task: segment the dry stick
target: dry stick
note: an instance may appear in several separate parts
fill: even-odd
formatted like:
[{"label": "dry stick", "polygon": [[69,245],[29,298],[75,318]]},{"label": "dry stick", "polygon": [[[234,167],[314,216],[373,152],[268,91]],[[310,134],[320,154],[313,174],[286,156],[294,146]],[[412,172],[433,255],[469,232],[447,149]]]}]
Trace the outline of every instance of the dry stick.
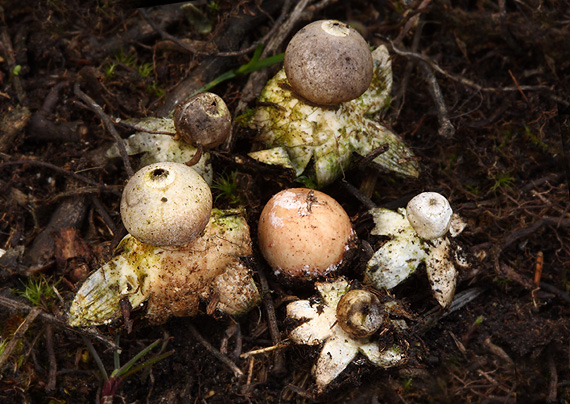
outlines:
[{"label": "dry stick", "polygon": [[[416,14],[413,14],[406,23],[404,27],[394,41],[395,44],[400,44],[404,38],[408,33],[417,23],[420,17],[422,12],[431,4],[431,0],[423,0],[416,10],[412,12]],[[418,29],[421,31],[421,28]]]},{"label": "dry stick", "polygon": [[46,324],[46,341],[47,349],[49,360],[49,367],[48,382],[45,389],[48,393],[55,391],[56,387],[57,363],[53,343],[53,328],[51,324]]},{"label": "dry stick", "polygon": [[314,14],[328,5],[333,0],[323,0],[315,5],[309,6],[312,0],[300,0],[297,4],[285,22],[286,11],[290,5],[290,1],[288,0],[284,4],[282,14],[279,18],[278,22],[279,30],[268,42],[261,55],[261,59],[275,53],[277,49],[279,49],[284,41],[289,35],[293,29],[300,20],[310,20]]},{"label": "dry stick", "polygon": [[422,67],[426,76],[426,79],[429,85],[429,89],[437,108],[437,113],[439,124],[438,134],[448,139],[452,138],[455,133],[455,128],[450,120],[444,98],[440,87],[434,74],[429,65],[425,63],[421,63]]},{"label": "dry stick", "polygon": [[552,293],[556,295],[560,298],[568,303],[570,303],[570,295],[567,293],[550,284],[543,281],[541,281],[540,284],[540,288],[548,292]]},{"label": "dry stick", "polygon": [[[113,342],[102,335],[95,329],[85,329],[73,328],[63,321],[56,317],[40,310],[39,315],[40,320],[56,326],[59,328],[81,335],[92,338],[104,344],[114,350],[120,350],[120,347]],[[30,312],[37,309],[19,301],[13,299],[7,296],[0,295],[0,305],[12,311],[19,312]]]},{"label": "dry stick", "polygon": [[19,76],[15,71],[17,64],[14,56],[15,54],[10,37],[8,33],[6,22],[5,23],[4,9],[0,6],[0,18],[2,25],[0,36],[0,49],[7,63],[10,74],[10,78],[13,83],[16,94],[20,104],[24,104],[26,102],[27,98],[26,94]]},{"label": "dry stick", "polygon": [[267,347],[249,351],[240,355],[240,358],[246,358],[257,355],[262,354],[273,351],[278,350],[282,348],[284,348],[288,346],[288,344],[280,344],[278,345],[274,345]]},{"label": "dry stick", "polygon": [[116,141],[121,157],[123,160],[127,174],[130,178],[134,174],[123,140],[120,136],[115,128],[113,123],[109,117],[97,103],[80,89],[79,83],[75,83],[74,90],[75,95],[85,102],[90,109],[102,120],[106,128]]},{"label": "dry stick", "polygon": [[47,199],[38,199],[50,204],[55,202],[63,198],[78,196],[88,194],[98,194],[104,192],[112,193],[120,197],[122,194],[122,186],[118,185],[114,185],[110,186],[107,185],[102,188],[98,187],[86,187],[78,188],[73,190],[65,191],[59,193]]},{"label": "dry stick", "polygon": [[373,209],[378,207],[368,196],[364,194],[357,188],[345,180],[342,180],[337,183],[349,193],[353,195],[367,210]]},{"label": "dry stick", "polygon": [[521,95],[527,103],[528,105],[529,101],[528,98],[526,96],[522,90],[521,90],[519,85],[518,82],[510,69],[509,68],[508,72],[515,85],[519,91]]},{"label": "dry stick", "polygon": [[491,337],[489,337],[484,340],[483,345],[484,346],[493,354],[500,358],[507,364],[510,366],[514,366],[514,362],[506,352],[499,346],[495,344],[491,341]]},{"label": "dry stick", "polygon": [[160,27],[148,16],[147,12],[143,9],[137,9],[145,21],[165,40],[168,40],[173,42],[180,47],[188,52],[192,54],[200,55],[201,54],[206,54],[203,52],[201,52],[197,49],[183,42],[179,39],[173,35],[169,34]]},{"label": "dry stick", "polygon": [[0,119],[0,154],[0,159],[5,159],[3,152],[10,152],[14,141],[20,133],[24,130],[31,120],[32,115],[30,111],[27,107],[18,106],[10,111],[7,111],[3,113]]},{"label": "dry stick", "polygon": [[478,84],[473,81],[463,77],[454,75],[444,70],[440,67],[428,57],[419,53],[402,50],[395,46],[394,41],[389,41],[394,52],[399,55],[420,60],[428,64],[433,70],[452,80],[482,92],[501,92],[522,91],[551,90],[549,87],[540,85],[536,86],[524,86],[490,87],[484,87]]},{"label": "dry stick", "polygon": [[[426,77],[426,80],[429,86],[429,90],[436,105],[439,124],[438,134],[448,139],[452,138],[455,133],[455,128],[449,118],[448,112],[442,92],[438,82],[429,65],[425,63],[420,63]],[[415,52],[419,46],[419,42],[424,25],[424,21],[420,20],[412,44],[412,51]],[[406,72],[403,90],[399,92],[401,96],[405,90],[411,71],[411,61],[408,61],[406,68]],[[412,17],[408,23],[418,21],[422,14],[417,14]],[[425,8],[430,2],[430,0],[425,0],[420,6],[418,10]],[[403,106],[403,101],[402,101],[397,111],[398,117]],[[401,41],[402,32],[395,41],[397,44],[399,38]],[[407,23],[406,28],[409,29]],[[407,32],[405,29],[403,32]]]},{"label": "dry stick", "polygon": [[22,323],[18,327],[12,338],[6,346],[4,350],[0,356],[0,369],[2,369],[4,364],[9,357],[19,341],[24,335],[37,316],[41,313],[41,309],[38,307],[33,307]]},{"label": "dry stick", "polygon": [[543,217],[532,224],[524,228],[515,230],[507,236],[501,248],[503,250],[519,239],[528,236],[536,231],[541,227],[546,225],[550,225],[558,227],[570,227],[570,219],[566,219],[555,217]]},{"label": "dry stick", "polygon": [[0,168],[5,166],[16,165],[29,165],[42,167],[51,169],[55,171],[72,177],[73,178],[91,185],[100,186],[97,182],[90,179],[81,175],[65,169],[61,167],[57,166],[53,164],[35,160],[27,159],[21,159],[23,160],[7,161],[0,163]]},{"label": "dry stick", "polygon": [[[264,43],[269,37],[271,37],[280,25],[285,14],[283,12],[270,30],[260,39],[256,41],[251,45],[246,48],[236,51],[214,52],[204,52],[190,46],[174,36],[168,33],[151,20],[145,10],[139,9],[140,13],[148,24],[165,40],[170,40],[185,50],[195,55],[203,55],[223,57],[230,57],[241,56],[253,52],[258,47],[260,43]],[[288,0],[285,3],[291,2]]]},{"label": "dry stick", "polygon": [[[281,48],[282,44],[289,35],[299,20],[307,17],[305,11],[311,0],[300,0],[285,21],[286,12],[290,5],[290,1],[285,1],[279,20],[283,20],[283,23],[279,25],[279,29],[269,40],[265,46],[260,56],[261,59],[277,53],[277,50]],[[248,104],[256,98],[267,81],[269,73],[269,69],[263,69],[250,74],[247,82],[243,88],[241,98],[236,109],[236,113],[238,114],[246,110]],[[225,145],[231,145],[232,140],[228,140]],[[330,0],[326,0],[321,2],[326,4]],[[313,15],[312,11],[308,14]],[[312,6],[317,7],[318,5]]]},{"label": "dry stick", "polygon": [[[396,96],[397,104],[396,109],[395,119],[399,119],[398,118],[405,103],[406,93],[407,88],[412,70],[414,64],[412,60],[408,60],[405,68],[401,85]],[[414,37],[412,41],[411,49],[414,53],[418,49],[420,40],[424,25],[424,21],[422,19],[418,24]],[[397,38],[394,43],[399,43]],[[404,30],[403,32],[408,32]],[[398,37],[400,37],[401,33]]]},{"label": "dry stick", "polygon": [[236,377],[241,377],[245,375],[238,366],[226,356],[224,355],[209,343],[196,329],[192,324],[188,324],[189,329],[193,336],[212,354],[219,360],[231,369]]},{"label": "dry stick", "polygon": [[547,354],[547,358],[550,376],[549,393],[547,399],[547,403],[555,403],[557,399],[558,377],[556,366],[554,359],[553,351],[553,347],[552,343],[548,345]]},{"label": "dry stick", "polygon": [[117,227],[107,211],[103,205],[99,197],[95,195],[91,195],[91,201],[94,205],[97,211],[111,231],[113,235],[117,235],[120,230]]},{"label": "dry stick", "polygon": [[[228,58],[213,56],[208,56],[203,60],[194,68],[189,76],[174,87],[166,96],[162,105],[157,108],[157,116],[169,116],[176,105],[200,88],[228,70],[235,67],[235,61],[232,61]],[[238,48],[250,31],[258,29],[259,25],[267,18],[267,15],[275,12],[281,8],[283,0],[278,1],[263,1],[263,8],[261,12],[250,12],[255,10],[240,11],[231,15],[226,25],[226,35],[222,35],[213,39],[215,46],[222,51]]]},{"label": "dry stick", "polygon": [[[279,345],[281,342],[281,334],[278,327],[274,304],[264,270],[257,264],[257,271],[260,281],[262,298],[265,310],[267,315],[270,333],[273,345]],[[277,351],[275,354],[274,370],[278,372],[282,371],[284,368],[284,359],[281,352]],[[255,262],[259,262],[257,259]]]}]

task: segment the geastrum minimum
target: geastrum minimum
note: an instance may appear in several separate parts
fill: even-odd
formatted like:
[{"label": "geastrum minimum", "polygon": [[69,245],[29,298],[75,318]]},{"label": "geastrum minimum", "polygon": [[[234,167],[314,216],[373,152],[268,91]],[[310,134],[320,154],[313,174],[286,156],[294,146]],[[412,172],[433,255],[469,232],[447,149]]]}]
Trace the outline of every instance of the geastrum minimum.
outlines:
[{"label": "geastrum minimum", "polygon": [[351,289],[350,283],[342,277],[332,282],[319,282],[315,283],[319,296],[316,300],[300,300],[290,303],[287,307],[287,317],[294,320],[308,320],[291,331],[289,338],[293,343],[313,346],[323,344],[319,357],[312,370],[316,382],[317,390],[321,392],[344,371],[347,366],[361,353],[375,365],[386,368],[401,364],[407,359],[403,348],[397,345],[384,346],[374,337],[382,326],[389,324],[400,330],[406,327],[404,320],[393,320],[388,317],[393,306],[391,302],[382,304],[373,293],[362,289]]},{"label": "geastrum minimum", "polygon": [[[250,157],[267,164],[279,165],[294,170],[298,180],[311,187],[320,188],[334,181],[349,167],[354,153],[364,156],[368,156],[383,145],[388,145],[388,150],[374,158],[373,162],[386,169],[407,176],[417,177],[419,173],[418,165],[411,151],[398,136],[375,120],[373,116],[383,109],[389,101],[392,84],[391,60],[387,49],[383,44],[371,53],[366,43],[355,30],[340,22],[327,20],[311,23],[297,34],[309,40],[302,47],[294,37],[289,45],[296,49],[287,49],[285,55],[285,67],[269,80],[259,97],[256,109],[244,115],[240,120],[243,124],[259,131],[256,141],[262,146],[260,150],[249,153]],[[371,56],[372,74],[367,77],[369,85],[365,91],[353,92],[351,97],[334,98],[329,94],[333,88],[346,91],[356,79],[351,76],[348,82],[335,86],[343,77],[342,71],[367,72]],[[339,57],[357,46],[351,41],[338,39],[358,37],[368,57],[362,62],[366,67],[356,68],[351,64],[357,57]],[[308,82],[294,85],[291,79],[302,80],[309,76],[306,71],[297,78],[290,72],[296,66],[309,66],[304,70],[319,71],[319,77],[309,77]],[[299,89],[308,89],[313,82],[319,83],[313,90],[325,93],[322,101],[320,95],[298,94]],[[302,63],[296,63],[294,56],[288,56],[299,48],[307,51],[301,52]],[[330,66],[336,69],[327,73],[328,80],[320,80]],[[349,66],[338,66],[337,60],[350,61]],[[307,54],[314,55],[314,60],[306,60]],[[305,30],[311,28],[311,35],[304,35]]]}]

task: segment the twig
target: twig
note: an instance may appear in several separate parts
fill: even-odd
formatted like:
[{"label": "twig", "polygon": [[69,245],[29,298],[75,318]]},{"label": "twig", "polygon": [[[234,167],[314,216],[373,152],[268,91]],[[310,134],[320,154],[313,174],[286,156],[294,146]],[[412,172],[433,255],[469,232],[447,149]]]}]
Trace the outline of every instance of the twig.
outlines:
[{"label": "twig", "polygon": [[518,82],[510,69],[509,68],[508,72],[515,85],[524,99],[527,103],[528,105],[529,101],[528,98],[526,96],[522,90],[521,90]]},{"label": "twig", "polygon": [[143,9],[137,9],[145,21],[165,40],[168,40],[173,42],[180,47],[188,52],[192,54],[200,55],[206,53],[200,51],[185,43],[176,37],[170,34],[165,31],[160,27],[148,16],[147,12]]},{"label": "twig", "polygon": [[555,403],[557,400],[558,376],[556,365],[554,358],[553,351],[553,347],[552,343],[548,345],[547,354],[547,358],[550,376],[549,393],[546,400],[549,403]]},{"label": "twig", "polygon": [[389,41],[394,52],[399,55],[420,60],[428,64],[433,70],[454,81],[461,83],[466,86],[470,87],[482,92],[503,92],[522,91],[520,90],[528,91],[551,90],[549,87],[540,85],[536,86],[525,86],[489,87],[484,87],[478,84],[473,81],[463,77],[454,75],[444,70],[440,67],[428,57],[419,53],[402,50],[395,46],[394,41]]},{"label": "twig", "polygon": [[553,285],[546,283],[542,280],[540,283],[540,288],[548,292],[553,293],[568,303],[570,303],[570,295],[567,293],[557,288]]},{"label": "twig", "polygon": [[[439,126],[438,134],[443,137],[448,139],[452,138],[455,133],[455,128],[449,118],[448,111],[439,83],[428,63],[420,63],[421,67],[424,72],[427,84],[428,84],[430,93],[437,107],[436,111],[438,116]],[[405,93],[411,71],[412,61],[408,60],[406,68],[402,87],[399,93],[400,99],[400,103],[398,107],[396,116],[399,116],[405,100]],[[424,21],[421,19],[417,25],[417,29],[412,44],[412,52],[416,53],[424,26]],[[419,11],[429,5],[430,0],[425,0],[419,7]],[[411,18],[409,22],[416,21],[422,16],[418,14]],[[398,43],[398,39],[396,39],[395,43]],[[398,38],[403,34],[401,33]]]},{"label": "twig", "polygon": [[[279,345],[281,342],[281,336],[276,317],[274,304],[264,270],[257,264],[257,272],[259,277],[264,308],[266,312],[268,321],[269,329],[273,345]],[[275,353],[274,371],[279,372],[284,369],[284,359],[280,352]],[[257,259],[256,262],[260,262]]]},{"label": "twig", "polygon": [[55,108],[59,100],[60,91],[64,88],[69,86],[70,82],[65,80],[56,84],[51,88],[46,97],[42,106],[38,112],[47,115],[51,113]]},{"label": "twig", "polygon": [[[8,152],[12,150],[13,142],[17,137],[26,127],[29,123],[32,115],[29,109],[23,106],[16,106],[14,109],[6,111],[0,116],[0,153]],[[1,154],[0,158],[3,158]]]},{"label": "twig", "polygon": [[394,41],[395,43],[400,44],[404,38],[408,33],[416,24],[421,16],[421,13],[428,7],[432,0],[423,0],[422,2],[414,12],[414,14],[409,18],[404,27]]},{"label": "twig", "polygon": [[19,76],[15,71],[17,64],[14,56],[15,54],[10,37],[8,32],[4,14],[4,8],[0,6],[0,18],[2,26],[0,36],[0,48],[5,59],[10,73],[10,78],[13,83],[18,100],[20,104],[25,104],[27,100],[26,94]]},{"label": "twig", "polygon": [[235,376],[240,378],[244,376],[244,374],[238,366],[232,361],[228,357],[224,355],[209,343],[196,329],[192,324],[188,324],[189,329],[193,336],[213,355],[220,361],[230,368],[234,373]]},{"label": "twig", "polygon": [[275,345],[272,345],[272,346],[249,351],[240,355],[240,358],[246,358],[257,355],[265,353],[274,351],[289,346],[286,344],[279,344]]},{"label": "twig", "polygon": [[73,190],[65,191],[59,193],[47,199],[39,199],[37,200],[51,204],[61,199],[69,197],[76,197],[81,195],[90,194],[98,194],[104,192],[111,193],[115,195],[121,197],[123,185],[102,185],[100,186],[91,186],[87,187],[77,188]]},{"label": "twig", "polygon": [[515,230],[507,236],[504,243],[502,247],[503,250],[519,239],[528,236],[536,231],[541,227],[547,225],[552,225],[558,227],[570,227],[570,219],[563,219],[555,217],[543,217],[535,222],[529,226],[522,229]]},{"label": "twig", "polygon": [[558,123],[562,146],[562,153],[564,165],[564,170],[566,177],[567,191],[570,198],[570,103],[566,102],[570,99],[568,96],[567,99],[556,101],[559,103],[558,108]]},{"label": "twig", "polygon": [[426,80],[429,86],[429,89],[437,108],[437,113],[439,124],[438,134],[448,139],[452,138],[455,133],[455,128],[450,120],[444,98],[437,80],[429,65],[425,63],[421,63],[424,72],[426,76]]},{"label": "twig", "polygon": [[50,169],[60,173],[64,174],[82,182],[102,188],[106,187],[99,184],[99,183],[81,175],[68,170],[50,163],[40,161],[36,160],[26,159],[10,161],[5,161],[0,164],[0,168],[7,166],[14,165],[28,165],[37,166]]},{"label": "twig", "polygon": [[484,340],[483,345],[492,353],[502,359],[510,366],[514,366],[514,362],[506,352],[500,347],[492,342],[490,337],[489,337]]},{"label": "twig", "polygon": [[253,52],[261,43],[265,43],[268,38],[272,38],[274,33],[280,26],[286,15],[286,12],[289,7],[290,0],[286,0],[283,6],[281,14],[272,27],[263,37],[246,48],[236,51],[207,52],[196,49],[185,43],[176,37],[169,34],[151,20],[145,10],[139,9],[140,13],[148,24],[165,40],[173,41],[177,45],[190,53],[197,55],[204,55],[220,57],[232,57],[241,56]]},{"label": "twig", "polygon": [[544,261],[544,256],[542,251],[538,251],[536,261],[535,268],[534,281],[535,287],[532,291],[531,293],[534,304],[537,305],[536,301],[537,299],[537,293],[540,289],[540,280],[541,280]]},{"label": "twig", "polygon": [[[99,341],[114,350],[120,350],[120,347],[113,342],[102,335],[95,329],[87,329],[73,328],[63,321],[48,313],[39,310],[39,318],[43,321],[73,333],[89,337]],[[6,296],[0,295],[0,305],[12,311],[21,312],[31,312],[38,308],[32,307],[26,304]]]},{"label": "twig", "polygon": [[440,307],[436,307],[421,316],[422,322],[417,325],[414,330],[418,335],[422,335],[432,328],[443,318],[460,309],[478,297],[484,290],[480,288],[474,288],[468,289],[456,294],[448,310],[444,312]]},{"label": "twig", "polygon": [[[308,6],[311,0],[300,0],[288,16],[279,27],[277,31],[266,44],[260,56],[261,59],[276,53],[297,23],[303,17],[303,13]],[[242,96],[236,108],[236,113],[240,113],[246,110],[248,104],[256,98],[267,81],[269,71],[265,68],[264,70],[253,72],[249,77],[247,82],[242,90]],[[287,0],[282,8],[289,7]],[[227,144],[231,144],[230,140]]]},{"label": "twig", "polygon": [[45,389],[48,393],[55,391],[56,387],[57,363],[53,343],[53,328],[51,324],[46,324],[46,344],[49,360],[49,367],[48,382]]},{"label": "twig", "polygon": [[4,364],[11,354],[20,340],[24,335],[30,326],[36,318],[42,311],[39,307],[33,307],[28,314],[24,320],[18,327],[12,338],[8,343],[0,356],[0,369],[2,369]]},{"label": "twig", "polygon": [[338,182],[341,186],[343,188],[356,198],[367,210],[377,208],[377,205],[357,188],[345,180],[342,180]]},{"label": "twig", "polygon": [[115,128],[111,119],[95,101],[80,89],[79,83],[75,83],[74,90],[75,95],[85,102],[90,109],[102,120],[106,128],[116,141],[119,151],[124,163],[127,174],[130,178],[134,173],[125,146],[124,142]]},{"label": "twig", "polygon": [[[271,29],[259,40],[255,42],[247,48],[237,51],[218,52],[214,55],[225,57],[236,56],[240,56],[249,53],[253,51],[261,44],[267,42],[268,39],[274,37],[274,33],[280,28],[287,14],[291,1],[289,0],[285,0],[281,10],[280,16],[278,18],[274,23]],[[262,53],[262,57],[264,56]]]},{"label": "twig", "polygon": [[95,208],[99,214],[103,219],[106,225],[108,226],[112,233],[114,235],[118,234],[119,230],[103,205],[99,197],[95,195],[91,195],[91,201],[95,207]]},{"label": "twig", "polygon": [[[402,81],[399,89],[397,94],[395,98],[396,103],[395,114],[395,120],[399,117],[405,103],[406,97],[406,93],[410,77],[414,63],[412,60],[408,60],[402,77]],[[423,30],[425,24],[423,19],[419,21],[415,34],[412,41],[411,49],[414,53],[418,49]]]}]

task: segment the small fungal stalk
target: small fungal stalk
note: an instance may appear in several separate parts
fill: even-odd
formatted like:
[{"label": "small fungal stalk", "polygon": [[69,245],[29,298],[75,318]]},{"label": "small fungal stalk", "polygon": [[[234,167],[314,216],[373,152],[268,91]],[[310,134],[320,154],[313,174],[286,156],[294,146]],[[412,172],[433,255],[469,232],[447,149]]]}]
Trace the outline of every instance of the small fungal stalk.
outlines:
[{"label": "small fungal stalk", "polygon": [[334,106],[319,106],[297,95],[292,89],[283,69],[269,81],[259,97],[256,109],[242,120],[248,126],[259,131],[256,141],[265,148],[248,154],[253,158],[267,164],[279,165],[294,170],[297,178],[308,185],[320,188],[332,182],[348,169],[354,153],[365,157],[387,143],[389,149],[372,160],[387,170],[407,176],[418,177],[419,169],[411,151],[398,136],[371,118],[387,104],[391,92],[392,76],[390,57],[385,46],[379,46],[372,54],[374,69],[371,83],[367,90],[357,98]]},{"label": "small fungal stalk", "polygon": [[345,368],[361,353],[375,365],[386,368],[401,364],[406,360],[406,356],[401,348],[396,345],[386,347],[373,337],[382,327],[391,324],[399,328],[403,326],[401,322],[393,321],[389,318],[391,305],[381,303],[373,293],[360,289],[351,290],[349,282],[342,277],[332,282],[320,282],[314,283],[319,294],[317,299],[294,301],[287,306],[287,317],[294,320],[307,320],[290,332],[289,339],[295,343],[314,346],[324,344],[312,371],[318,391],[321,392],[342,373]]},{"label": "small fungal stalk", "polygon": [[374,254],[367,264],[364,282],[378,288],[392,289],[410,276],[424,262],[434,297],[443,308],[449,307],[453,299],[456,285],[457,271],[456,266],[467,266],[466,262],[461,256],[461,248],[453,247],[446,234],[456,237],[463,230],[465,223],[453,212],[446,198],[434,192],[427,192],[418,195],[411,200],[406,209],[400,209],[396,212],[387,209],[379,208],[370,210],[376,226],[370,234],[391,237]]}]

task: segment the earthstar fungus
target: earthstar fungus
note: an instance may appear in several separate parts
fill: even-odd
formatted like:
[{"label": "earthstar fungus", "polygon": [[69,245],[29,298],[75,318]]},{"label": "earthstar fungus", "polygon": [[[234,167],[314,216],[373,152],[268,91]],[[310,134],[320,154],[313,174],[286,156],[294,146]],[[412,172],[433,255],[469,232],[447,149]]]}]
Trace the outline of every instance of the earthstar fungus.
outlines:
[{"label": "earthstar fungus", "polygon": [[[343,302],[343,297],[350,293],[350,284],[346,279],[341,277],[333,282],[316,282],[315,286],[319,295],[316,300],[300,300],[290,303],[287,307],[287,317],[294,320],[303,320],[307,321],[290,331],[289,339],[296,344],[317,345],[323,344],[321,352],[312,370],[318,391],[321,392],[342,373],[345,368],[361,353],[375,365],[386,368],[401,364],[406,360],[406,356],[401,348],[397,345],[385,347],[372,337],[375,331],[371,333],[366,333],[364,337],[359,337],[346,332],[340,324],[344,317],[338,317],[339,312],[350,312],[365,319],[361,324],[373,324],[372,329],[381,327],[384,321],[390,321],[389,317],[375,313],[356,313],[363,308],[361,304],[363,297],[359,295],[351,297]],[[349,307],[337,307],[340,303],[356,305],[352,311]],[[390,311],[390,305],[384,305],[382,310]],[[398,328],[402,323],[394,323]],[[366,295],[363,301],[368,302]],[[368,303],[363,306],[368,307]]]},{"label": "earthstar fungus", "polygon": [[241,118],[240,122],[259,131],[256,140],[261,150],[251,152],[248,156],[267,164],[277,165],[293,170],[298,180],[312,187],[320,188],[334,181],[348,169],[355,154],[365,157],[387,144],[389,149],[372,160],[385,169],[406,176],[418,177],[419,173],[418,164],[411,151],[399,137],[374,119],[375,115],[388,105],[392,84],[392,74],[390,57],[386,47],[380,46],[371,53],[374,67],[371,84],[365,92],[355,99],[341,103],[333,107],[322,107],[296,95],[291,89],[284,69],[269,80],[258,98],[258,104],[255,109]]},{"label": "earthstar fungus", "polygon": [[460,247],[453,245],[447,237],[447,233],[454,237],[461,233],[466,224],[457,215],[453,214],[448,201],[442,195],[431,192],[417,195],[409,203],[407,209],[400,208],[397,212],[382,208],[378,208],[370,210],[376,226],[370,234],[391,237],[374,254],[367,264],[364,281],[378,289],[392,289],[410,276],[421,263],[425,263],[428,277],[434,297],[442,307],[447,308],[451,303],[455,292],[457,273],[456,266],[467,266]]},{"label": "earthstar fungus", "polygon": [[[189,167],[179,163],[159,163],[144,168],[135,174],[125,189],[125,206],[120,209],[126,224],[133,231],[120,242],[114,258],[92,274],[84,283],[77,293],[69,311],[68,322],[73,326],[90,326],[107,324],[121,317],[122,313],[121,301],[127,301],[131,308],[137,308],[146,302],[146,317],[151,324],[164,323],[170,316],[193,316],[200,313],[200,300],[210,301],[209,309],[216,310],[232,315],[245,313],[259,302],[260,297],[251,273],[241,259],[252,255],[249,227],[241,210],[223,211],[211,208],[211,195],[208,187],[191,188],[185,175],[195,182],[198,175]],[[172,223],[171,210],[178,210],[180,215]],[[186,224],[188,228],[178,229]],[[173,229],[181,230],[179,235]]]}]

